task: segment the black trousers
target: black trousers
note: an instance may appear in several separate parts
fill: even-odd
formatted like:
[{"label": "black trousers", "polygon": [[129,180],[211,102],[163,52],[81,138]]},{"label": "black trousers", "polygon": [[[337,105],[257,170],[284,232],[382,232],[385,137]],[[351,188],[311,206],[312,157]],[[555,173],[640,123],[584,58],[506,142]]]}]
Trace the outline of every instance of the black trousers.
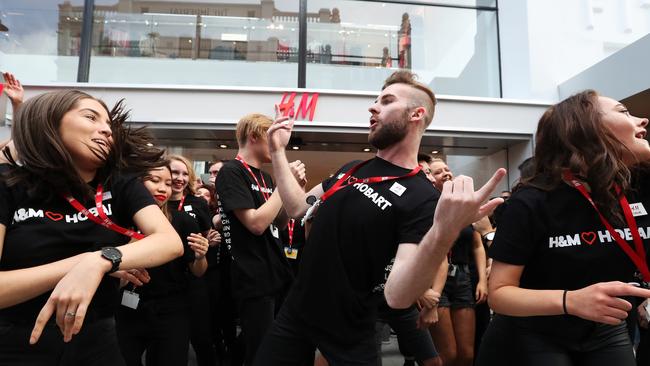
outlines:
[{"label": "black trousers", "polygon": [[197,362],[199,366],[214,366],[216,362],[216,350],[214,346],[214,331],[213,308],[210,299],[208,284],[205,277],[199,278],[191,278],[189,288],[190,310],[190,335],[191,343],[197,358]]},{"label": "black trousers", "polygon": [[237,321],[237,311],[235,302],[232,296],[230,275],[224,271],[228,268],[222,268],[226,265],[222,261],[216,268],[210,269],[204,274],[207,283],[212,314],[212,324],[214,343],[217,348],[217,357],[222,359],[227,356],[221,353],[225,351],[231,358],[236,349]]},{"label": "black trousers", "polygon": [[121,366],[125,364],[119,349],[115,326],[115,320],[111,318],[104,318],[92,321],[85,321],[80,333],[73,337],[71,342],[63,343],[63,336],[58,327],[53,323],[49,323],[45,328],[40,339],[36,345],[29,345],[29,338],[34,324],[18,324],[0,319],[0,365],[7,366]]},{"label": "black trousers", "polygon": [[640,341],[637,350],[637,366],[650,366],[650,331],[647,329],[640,328]]},{"label": "black trousers", "polygon": [[374,336],[371,331],[366,340],[353,344],[342,344],[330,339],[314,339],[310,334],[307,327],[288,312],[285,306],[279,313],[271,328],[264,339],[258,351],[253,366],[313,366],[316,347],[328,362],[330,366],[376,366],[378,356]]},{"label": "black trousers", "polygon": [[[415,306],[405,309],[392,309],[387,306],[380,307],[378,318],[378,322],[388,324],[396,333],[400,352],[406,357],[409,356],[420,362],[435,358],[438,354],[428,329],[419,329],[417,326],[417,321],[419,317],[419,312]],[[381,347],[381,341],[378,341],[378,352]],[[381,365],[381,360],[377,363]]]},{"label": "black trousers", "polygon": [[177,366],[186,366],[188,362],[189,332],[189,309],[185,293],[180,297],[151,300],[140,304],[139,308],[135,310],[121,306],[116,315],[119,344],[127,366],[140,366],[143,353],[146,351],[146,365]]},{"label": "black trousers", "polygon": [[562,334],[576,330],[558,328],[554,334],[537,332],[521,326],[521,320],[517,321],[509,317],[495,316],[484,336],[476,361],[476,365],[483,366],[495,365],[566,366],[603,366],[611,365],[624,366],[635,366],[635,361],[631,343],[625,323],[614,326],[598,323],[594,323],[585,331],[580,339],[573,337],[566,337]]},{"label": "black trousers", "polygon": [[259,347],[264,337],[273,323],[277,311],[280,307],[283,299],[282,296],[265,296],[240,300],[238,309],[240,317],[240,322],[245,351],[245,358],[244,365],[248,366],[252,365]]}]

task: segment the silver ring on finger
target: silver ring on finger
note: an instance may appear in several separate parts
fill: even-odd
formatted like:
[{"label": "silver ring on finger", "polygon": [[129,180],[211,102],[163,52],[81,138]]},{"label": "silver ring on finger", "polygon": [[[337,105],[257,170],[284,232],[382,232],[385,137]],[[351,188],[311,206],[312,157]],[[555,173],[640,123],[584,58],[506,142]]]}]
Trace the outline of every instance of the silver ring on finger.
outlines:
[{"label": "silver ring on finger", "polygon": [[75,317],[76,315],[76,313],[74,312],[66,312],[65,315],[65,317]]}]

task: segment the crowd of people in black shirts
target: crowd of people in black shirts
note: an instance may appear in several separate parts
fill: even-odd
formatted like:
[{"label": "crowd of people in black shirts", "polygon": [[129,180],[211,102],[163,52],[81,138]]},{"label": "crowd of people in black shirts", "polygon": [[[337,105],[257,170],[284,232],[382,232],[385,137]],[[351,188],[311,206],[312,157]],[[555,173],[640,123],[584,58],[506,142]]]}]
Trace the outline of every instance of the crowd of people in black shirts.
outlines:
[{"label": "crowd of people in black shirts", "polygon": [[[432,121],[437,101],[432,91],[406,70],[391,74],[369,109],[369,141],[378,151],[373,159],[348,163],[316,186],[308,181],[305,163],[287,160],[286,152],[294,122],[289,117],[252,114],[242,117],[236,128],[238,155],[209,166],[210,182],[200,182],[189,159],[159,150],[146,128],[130,128],[123,101],[110,108],[95,97],[75,90],[50,92],[23,101],[23,87],[13,75],[5,74],[5,91],[13,105],[12,139],[3,143],[0,170],[0,365],[143,365],[188,365],[188,354],[195,354],[197,365],[381,365],[381,331],[388,325],[396,335],[406,365],[649,365],[648,308],[650,273],[646,252],[650,239],[649,145],[645,135],[649,119],[633,117],[623,104],[587,89],[550,107],[539,120],[535,156],[520,166],[521,179],[514,189],[494,197],[493,191],[507,172],[501,168],[477,191],[471,178],[454,175],[445,161],[418,153],[422,134]],[[259,169],[270,162],[272,173]]]}]

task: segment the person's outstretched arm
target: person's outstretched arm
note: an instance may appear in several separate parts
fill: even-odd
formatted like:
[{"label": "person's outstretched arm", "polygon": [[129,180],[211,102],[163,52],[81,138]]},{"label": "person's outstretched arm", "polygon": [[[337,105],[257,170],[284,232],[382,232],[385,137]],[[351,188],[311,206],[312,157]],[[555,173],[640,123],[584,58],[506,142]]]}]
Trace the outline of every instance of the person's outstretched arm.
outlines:
[{"label": "person's outstretched arm", "polygon": [[278,113],[276,107],[276,118],[273,124],[268,131],[268,138],[277,189],[282,199],[283,207],[290,218],[301,219],[309,207],[306,197],[313,196],[319,199],[323,193],[322,184],[318,184],[307,193],[303,189],[292,171],[286,155],[286,146],[288,145],[294,121],[287,117],[283,117]]},{"label": "person's outstretched arm", "polygon": [[[37,317],[30,339],[31,345],[37,342],[47,321],[54,315],[67,343],[72,337],[80,331],[89,305],[104,275],[109,272],[112,266],[109,261],[101,257],[100,251],[96,251],[85,255],[82,260],[72,266],[56,284],[47,302]],[[154,205],[149,205],[137,211],[133,217],[134,223],[146,237],[136,242],[131,243],[118,247],[122,254],[122,261],[120,265],[121,270],[153,267],[166,263],[183,254],[183,247],[180,238],[160,209]]]},{"label": "person's outstretched arm", "polygon": [[433,225],[419,244],[409,243],[403,243],[399,245],[393,267],[385,286],[385,296],[389,306],[396,309],[409,307],[425,290],[431,286],[431,280],[438,270],[454,242],[463,228],[492,212],[504,200],[495,199],[483,204],[489,197],[506,173],[505,169],[499,169],[493,176],[482,188],[475,192],[472,178],[460,176],[451,181],[445,182],[442,193],[437,205]]},{"label": "person's outstretched arm", "polygon": [[524,266],[504,263],[493,259],[492,269],[489,282],[489,304],[494,311],[504,315],[517,316],[540,316],[565,314],[564,308],[566,307],[566,313],[585,319],[602,323],[616,325],[621,323],[627,316],[628,312],[632,309],[632,305],[621,297],[632,296],[644,298],[650,298],[650,290],[636,287],[632,285],[620,282],[599,283],[573,291],[568,291],[565,298],[564,289],[550,290],[532,290],[519,287],[519,283]]}]

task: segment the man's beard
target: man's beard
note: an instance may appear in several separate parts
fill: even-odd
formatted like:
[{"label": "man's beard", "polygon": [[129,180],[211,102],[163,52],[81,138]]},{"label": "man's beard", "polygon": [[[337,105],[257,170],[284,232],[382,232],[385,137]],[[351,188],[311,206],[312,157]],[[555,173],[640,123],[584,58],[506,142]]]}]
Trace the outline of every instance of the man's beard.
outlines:
[{"label": "man's beard", "polygon": [[369,143],[374,147],[379,150],[385,149],[395,144],[400,142],[404,139],[408,132],[407,125],[408,127],[408,111],[400,119],[385,123],[382,125],[378,125],[374,132],[371,132],[368,137]]}]

